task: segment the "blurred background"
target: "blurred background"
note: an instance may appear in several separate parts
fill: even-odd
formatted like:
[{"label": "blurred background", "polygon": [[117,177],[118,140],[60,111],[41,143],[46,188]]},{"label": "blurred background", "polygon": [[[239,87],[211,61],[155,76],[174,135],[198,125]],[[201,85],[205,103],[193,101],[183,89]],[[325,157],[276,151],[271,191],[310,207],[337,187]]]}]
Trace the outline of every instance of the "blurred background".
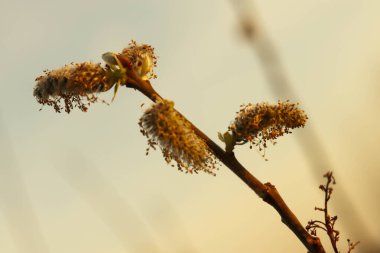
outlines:
[{"label": "blurred background", "polygon": [[[0,0],[0,88],[0,252],[56,253],[111,252],[187,252],[305,252],[304,247],[282,223],[276,212],[262,201],[228,169],[222,165],[215,178],[206,174],[188,175],[168,166],[158,151],[145,156],[146,140],[139,132],[137,122],[143,111],[140,104],[150,105],[149,100],[134,90],[120,89],[115,101],[109,106],[100,103],[91,106],[86,114],[76,109],[69,114],[58,114],[50,107],[41,108],[32,95],[36,77],[42,75],[44,69],[54,69],[69,63],[87,61],[100,62],[102,52],[122,50],[132,40],[153,45],[159,58],[156,70],[158,78],[151,83],[162,96],[175,101],[177,109],[218,143],[217,132],[226,130],[242,103],[273,102],[289,99],[300,104],[310,118],[308,126],[278,140],[278,145],[267,148],[265,161],[256,150],[243,146],[236,148],[236,157],[260,180],[274,184],[303,224],[309,220],[324,218],[313,207],[323,205],[323,194],[317,187],[324,182],[322,175],[329,170],[334,171],[337,182],[331,202],[331,214],[338,215],[337,228],[341,233],[340,250],[347,253],[346,238],[362,242],[354,252],[380,252],[379,187],[379,126],[380,36],[378,32],[380,4],[377,0],[304,1],[300,0],[211,1],[136,1],[14,1]],[[321,234],[326,250],[331,251],[327,238]],[[100,96],[110,102],[113,93]]]}]

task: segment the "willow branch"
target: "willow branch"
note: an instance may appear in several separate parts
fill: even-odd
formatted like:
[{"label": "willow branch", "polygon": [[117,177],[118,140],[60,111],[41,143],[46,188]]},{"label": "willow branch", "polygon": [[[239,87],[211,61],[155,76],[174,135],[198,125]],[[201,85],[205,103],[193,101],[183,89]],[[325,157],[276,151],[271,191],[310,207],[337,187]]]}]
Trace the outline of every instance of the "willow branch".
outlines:
[{"label": "willow branch", "polygon": [[[205,134],[189,121],[190,122],[195,133],[205,141],[208,146],[213,152],[217,158],[247,185],[264,201],[273,207],[281,217],[282,222],[293,232],[308,250],[309,252],[318,253],[324,253],[325,251],[319,238],[309,234],[295,215],[286,204],[277,190],[271,183],[266,183],[264,184],[251,174],[247,169],[242,166],[236,158],[233,152],[226,152],[214,142]],[[154,89],[148,81],[141,80],[130,68],[127,68],[127,74],[129,79],[126,84],[126,87],[136,89],[142,93],[154,102],[158,99],[163,99]],[[119,55],[118,57],[124,66],[130,66],[128,59]]]}]

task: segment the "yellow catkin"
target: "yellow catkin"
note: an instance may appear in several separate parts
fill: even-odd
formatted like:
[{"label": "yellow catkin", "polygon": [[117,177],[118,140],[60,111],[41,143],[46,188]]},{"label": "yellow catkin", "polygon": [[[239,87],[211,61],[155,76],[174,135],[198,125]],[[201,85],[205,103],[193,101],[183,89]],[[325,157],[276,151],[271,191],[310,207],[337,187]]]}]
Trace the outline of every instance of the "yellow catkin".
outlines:
[{"label": "yellow catkin", "polygon": [[304,111],[298,108],[298,104],[290,103],[289,101],[283,102],[279,101],[277,104],[273,105],[267,103],[263,103],[242,105],[234,121],[230,124],[229,129],[232,132],[237,143],[241,142],[242,143],[248,142],[259,147],[259,149],[266,148],[268,140],[273,141],[286,133],[291,133],[291,129],[302,127],[304,127],[308,118]]},{"label": "yellow catkin", "polygon": [[[126,68],[130,68],[143,80],[148,80],[157,76],[153,73],[157,62],[157,58],[154,53],[154,48],[147,44],[139,44],[132,40],[128,47],[119,54],[109,52],[102,55],[107,66],[103,67],[99,64],[89,62],[79,63],[73,63],[55,70],[45,70],[45,74],[36,78],[36,84],[33,94],[40,104],[52,106],[58,112],[65,110],[68,114],[75,106],[83,111],[87,111],[89,104],[99,101],[96,95],[97,93],[107,91],[116,85],[115,90],[115,95],[120,85],[127,85],[128,79]],[[120,62],[117,60],[116,56],[126,57],[131,64],[127,66],[122,66]]]},{"label": "yellow catkin", "polygon": [[140,78],[144,80],[148,80],[152,78],[156,78],[153,68],[157,65],[157,58],[155,55],[153,47],[147,44],[138,44],[136,41],[132,40],[127,48],[124,48],[121,55],[125,56],[131,61],[133,70]]},{"label": "yellow catkin", "polygon": [[[99,64],[88,62],[82,63],[74,63],[55,70],[46,70],[44,75],[36,78],[36,85],[33,94],[40,104],[53,106],[56,111],[59,112],[63,109],[69,113],[73,107],[77,107],[86,112],[88,104],[96,101],[96,93],[109,90],[113,86],[114,81],[110,72],[105,69]],[[64,105],[61,105],[62,100]]]},{"label": "yellow catkin", "polygon": [[[217,162],[215,157],[209,149],[205,142],[199,137],[195,133],[188,121],[174,109],[174,105],[173,101],[163,100],[156,103],[151,107],[145,111],[139,122],[142,134],[148,138],[148,143],[151,148],[156,149],[157,144],[160,148],[167,163],[170,163],[173,159],[176,163],[179,170],[184,170],[191,173],[201,171],[215,175],[215,171],[217,168]],[[147,148],[147,153],[148,155],[149,148]]]}]

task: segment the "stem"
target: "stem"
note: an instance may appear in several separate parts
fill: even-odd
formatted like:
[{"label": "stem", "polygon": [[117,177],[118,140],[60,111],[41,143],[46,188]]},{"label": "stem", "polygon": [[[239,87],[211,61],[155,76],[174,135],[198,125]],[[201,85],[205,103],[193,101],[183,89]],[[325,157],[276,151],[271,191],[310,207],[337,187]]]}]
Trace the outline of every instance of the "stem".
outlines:
[{"label": "stem", "polygon": [[334,230],[332,224],[331,226],[330,216],[328,212],[328,202],[330,198],[331,193],[330,190],[330,184],[332,180],[332,178],[328,176],[327,177],[327,182],[325,187],[325,191],[324,210],[325,226],[327,230],[327,233],[331,242],[331,244],[333,248],[335,253],[337,253],[339,252],[336,245],[336,240]]},{"label": "stem", "polygon": [[227,153],[194,126],[193,127],[196,133],[205,140],[210,149],[214,152],[215,156],[220,160],[253,190],[257,195],[274,208],[275,208],[281,217],[282,222],[292,231],[310,252],[316,252],[320,253],[325,252],[319,238],[309,234],[294,214],[286,204],[277,190],[272,184],[268,183],[264,184],[261,182],[242,166],[236,158],[233,152]]},{"label": "stem", "polygon": [[[208,146],[213,152],[215,156],[233,172],[259,196],[263,200],[274,208],[275,208],[281,217],[282,222],[292,231],[309,251],[313,253],[326,253],[319,238],[309,234],[294,214],[286,204],[273,184],[267,183],[263,184],[246,169],[242,166],[236,158],[233,152],[226,152],[214,142],[205,134],[189,121],[191,124],[193,129],[197,135],[205,141]],[[127,67],[127,76],[130,77],[126,85],[127,87],[137,89],[149,98],[154,102],[159,98],[163,99],[152,87],[149,81],[141,80],[131,69]],[[118,57],[124,66],[129,66],[129,60],[119,55]]]}]

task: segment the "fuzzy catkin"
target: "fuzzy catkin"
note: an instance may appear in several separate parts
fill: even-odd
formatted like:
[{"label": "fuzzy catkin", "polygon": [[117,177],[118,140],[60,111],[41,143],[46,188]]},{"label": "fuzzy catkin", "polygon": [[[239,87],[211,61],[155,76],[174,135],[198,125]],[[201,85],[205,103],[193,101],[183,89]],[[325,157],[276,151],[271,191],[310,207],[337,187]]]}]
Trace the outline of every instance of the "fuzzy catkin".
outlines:
[{"label": "fuzzy catkin", "polygon": [[136,75],[140,76],[141,80],[148,80],[152,78],[156,78],[156,75],[154,73],[154,68],[157,64],[157,57],[154,52],[154,48],[147,44],[139,44],[133,40],[129,44],[129,46],[123,49],[121,55],[125,56],[131,61],[133,69]]},{"label": "fuzzy catkin", "polygon": [[50,97],[54,97],[62,95],[79,95],[83,96],[85,95],[109,90],[112,86],[112,83],[109,76],[107,75],[107,71],[98,64],[96,64],[89,62],[70,64],[58,69],[49,71],[45,71],[45,75],[41,76],[36,79],[37,83],[33,94],[38,99],[47,99]]},{"label": "fuzzy catkin", "polygon": [[[126,48],[120,53],[114,53],[110,52],[103,54],[103,59],[107,65],[103,67],[99,64],[89,62],[79,63],[73,63],[55,70],[48,70],[44,71],[45,74],[36,78],[36,85],[34,89],[33,94],[40,104],[52,106],[56,112],[60,112],[64,109],[68,114],[75,106],[83,111],[87,111],[89,104],[99,101],[96,95],[100,92],[105,92],[115,86],[115,96],[119,86],[127,85],[130,77],[127,74],[126,67],[134,71],[137,76],[143,80],[148,80],[157,76],[153,73],[158,59],[154,53],[154,48],[147,44],[139,44],[132,40]],[[118,60],[118,56],[126,58],[129,63],[124,66]]]},{"label": "fuzzy catkin", "polygon": [[[106,91],[113,87],[114,81],[108,71],[99,64],[88,62],[65,65],[64,67],[54,70],[46,70],[44,75],[35,79],[37,83],[34,89],[33,94],[39,103],[53,106],[58,113],[64,108],[67,113],[75,106],[78,107],[83,111],[87,110],[87,105],[96,101],[96,93]],[[63,99],[64,106],[61,106],[61,102]]]},{"label": "fuzzy catkin", "polygon": [[[188,121],[174,109],[174,102],[166,100],[161,100],[145,111],[139,122],[141,133],[148,138],[148,143],[151,148],[156,149],[157,144],[159,146],[167,163],[170,163],[173,159],[176,163],[179,170],[184,170],[191,173],[201,171],[215,175],[215,171],[217,168],[217,162],[215,157],[206,144],[201,138],[197,136]],[[148,154],[149,149],[148,147],[147,152]]]},{"label": "fuzzy catkin", "polygon": [[267,103],[263,103],[242,105],[234,121],[230,124],[229,129],[233,134],[237,142],[249,142],[253,145],[259,146],[259,149],[265,148],[267,140],[273,141],[286,133],[291,133],[291,129],[302,127],[304,127],[307,120],[307,116],[303,110],[299,109],[297,104],[291,103],[289,101],[283,102],[279,101],[277,104],[273,105]]}]

